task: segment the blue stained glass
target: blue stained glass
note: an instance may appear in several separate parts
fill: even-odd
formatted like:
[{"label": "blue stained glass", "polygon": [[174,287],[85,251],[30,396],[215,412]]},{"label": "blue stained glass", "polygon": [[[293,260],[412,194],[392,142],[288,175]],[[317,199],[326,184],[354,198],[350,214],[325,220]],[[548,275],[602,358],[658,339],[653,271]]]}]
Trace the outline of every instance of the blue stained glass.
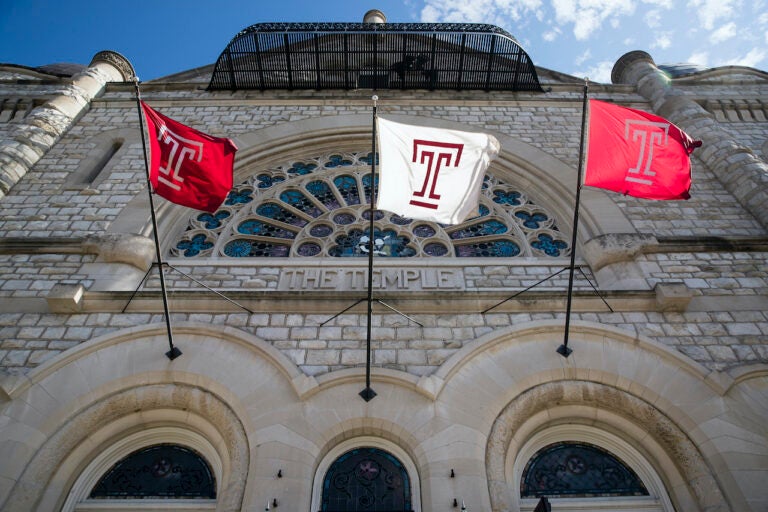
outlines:
[{"label": "blue stained glass", "polygon": [[556,257],[561,255],[561,250],[565,250],[568,246],[568,244],[562,241],[553,239],[550,235],[544,234],[539,234],[537,240],[531,243],[531,246],[543,252],[549,256]]},{"label": "blue stained glass", "polygon": [[197,255],[202,251],[212,248],[214,244],[206,240],[206,236],[203,234],[197,234],[190,239],[192,240],[183,240],[177,243],[176,248],[184,251],[184,257],[192,257]]},{"label": "blue stained glass", "polygon": [[334,168],[340,166],[348,166],[353,164],[352,160],[345,159],[340,155],[331,155],[325,165],[326,168]]},{"label": "blue stained glass", "polygon": [[310,174],[313,170],[317,168],[317,164],[312,163],[295,162],[287,172],[294,175],[305,175]]},{"label": "blue stained glass", "polygon": [[234,257],[245,257],[250,256],[250,252],[251,246],[250,242],[245,240],[235,240],[226,244],[224,248],[224,252],[227,256]]},{"label": "blue stained glass", "polygon": [[353,176],[345,175],[334,178],[333,182],[336,187],[348,205],[356,205],[360,203],[357,180]]},{"label": "blue stained glass", "polygon": [[479,210],[479,214],[466,220],[465,222],[469,222],[475,219],[476,219],[490,215],[491,211],[488,207],[482,204],[480,204],[478,210]]},{"label": "blue stained glass", "polygon": [[330,187],[326,182],[318,180],[310,182],[306,186],[307,191],[323,204],[328,210],[333,210],[341,207],[336,197],[333,193]]},{"label": "blue stained glass", "polygon": [[309,242],[301,245],[298,249],[298,255],[306,257],[315,256],[321,252],[321,247],[315,243]]},{"label": "blue stained glass", "polygon": [[448,254],[448,249],[445,245],[438,243],[429,243],[424,247],[424,251],[427,255],[432,256],[443,256]]},{"label": "blue stained glass", "polygon": [[225,202],[226,205],[245,204],[251,202],[253,199],[252,194],[253,190],[249,189],[244,189],[240,190],[233,190],[229,193],[227,198]]},{"label": "blue stained glass", "polygon": [[431,226],[422,224],[413,228],[413,233],[417,236],[424,238],[434,236],[436,233],[435,229]]},{"label": "blue stained glass", "polygon": [[286,190],[279,195],[280,199],[295,208],[314,217],[320,216],[323,212],[306,196],[301,191],[295,190]]},{"label": "blue stained glass", "polygon": [[414,221],[413,220],[413,219],[399,216],[395,214],[391,215],[390,220],[393,224],[400,225],[407,225]]},{"label": "blue stained glass", "polygon": [[[374,255],[385,257],[410,257],[415,255],[416,251],[412,248],[406,245],[411,241],[406,237],[402,236],[398,236],[394,230],[387,230],[381,231],[375,228],[374,233]],[[357,257],[368,256],[370,243],[367,235],[368,231],[363,231],[359,229],[353,229],[348,234],[337,237],[335,241],[337,245],[328,250],[330,255],[336,257]]]},{"label": "blue stained glass", "polygon": [[284,181],[286,179],[282,176],[272,176],[268,174],[261,174],[257,176],[258,183],[257,187],[260,189],[264,189],[269,188],[276,184]]},{"label": "blue stained glass", "polygon": [[545,214],[539,213],[530,214],[526,212],[518,212],[514,215],[523,221],[524,226],[530,229],[537,229],[540,227],[540,223],[548,220],[548,218]]},{"label": "blue stained glass", "polygon": [[462,257],[512,257],[520,254],[520,249],[518,245],[510,241],[504,240],[496,240],[498,241],[481,242],[479,243],[456,246],[455,250],[457,256]]},{"label": "blue stained glass", "polygon": [[333,233],[334,229],[333,227],[325,224],[319,224],[321,225],[316,225],[312,227],[309,231],[310,235],[317,237],[325,237],[329,236]]},{"label": "blue stained glass", "polygon": [[[371,174],[367,174],[362,177],[362,182],[364,189],[366,203],[371,204]],[[376,175],[376,186],[378,186],[379,181],[379,177]]]},{"label": "blue stained glass", "polygon": [[261,216],[285,223],[299,226],[303,226],[307,224],[307,221],[290,212],[278,205],[273,203],[266,203],[261,205],[256,209],[256,213]]},{"label": "blue stained glass", "polygon": [[496,190],[492,193],[494,194],[493,201],[499,204],[506,205],[516,206],[521,204],[520,197],[521,199],[521,193],[514,191],[509,192],[509,191]]},{"label": "blue stained glass", "polygon": [[334,222],[341,225],[347,225],[352,223],[356,220],[355,216],[349,213],[338,213],[333,218]]},{"label": "blue stained glass", "polygon": [[247,240],[233,240],[226,244],[224,248],[225,255],[232,257],[283,257],[288,256],[290,249],[289,245],[280,244],[268,242]]},{"label": "blue stained glass", "polygon": [[[373,216],[374,220],[381,220],[385,216],[384,212],[383,212],[379,210],[374,210]],[[370,210],[366,209],[366,210],[362,212],[362,218],[367,219],[365,220],[370,220],[371,216]]]},{"label": "blue stained glass", "polygon": [[496,235],[504,233],[508,230],[507,226],[500,222],[495,220],[490,220],[485,222],[473,224],[456,231],[450,233],[450,238],[455,239],[461,239],[491,235]]},{"label": "blue stained glass", "polygon": [[206,213],[201,214],[197,216],[197,220],[204,222],[207,229],[215,229],[221,226],[221,221],[226,218],[230,216],[230,213],[226,211],[218,211],[214,214]]},{"label": "blue stained glass", "polygon": [[244,234],[250,235],[274,237],[275,238],[293,239],[297,236],[295,233],[289,230],[257,220],[250,219],[245,221],[238,225],[237,231]]},{"label": "blue stained glass", "polygon": [[[358,158],[362,162],[363,162],[368,165],[371,165],[372,161],[372,153],[369,152],[366,156]],[[379,156],[377,152],[376,159],[376,163],[378,166],[379,162]]]}]

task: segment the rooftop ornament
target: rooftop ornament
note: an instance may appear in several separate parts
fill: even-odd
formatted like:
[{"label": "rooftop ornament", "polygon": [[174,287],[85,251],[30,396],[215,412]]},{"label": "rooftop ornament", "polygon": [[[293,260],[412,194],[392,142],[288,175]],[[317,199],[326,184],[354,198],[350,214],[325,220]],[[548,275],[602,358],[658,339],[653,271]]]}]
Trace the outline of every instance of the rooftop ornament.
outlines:
[{"label": "rooftop ornament", "polygon": [[513,36],[496,26],[484,24],[426,23],[259,23],[246,28],[234,37],[217,60],[208,90],[333,89],[361,89],[523,91],[543,92],[532,61]]}]

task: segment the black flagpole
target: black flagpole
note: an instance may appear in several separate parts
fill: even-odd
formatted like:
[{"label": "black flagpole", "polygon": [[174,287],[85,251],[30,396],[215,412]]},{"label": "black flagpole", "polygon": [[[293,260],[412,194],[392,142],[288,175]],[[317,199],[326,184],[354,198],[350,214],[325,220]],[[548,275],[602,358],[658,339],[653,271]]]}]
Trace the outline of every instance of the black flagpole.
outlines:
[{"label": "black flagpole", "polygon": [[370,401],[376,396],[376,392],[371,388],[371,355],[372,307],[373,299],[372,295],[373,275],[374,237],[374,214],[376,182],[376,138],[377,134],[376,129],[377,105],[378,96],[375,95],[371,97],[373,101],[372,122],[372,149],[371,166],[372,170],[371,179],[371,194],[369,227],[368,256],[367,311],[367,329],[366,352],[366,386],[359,394],[366,402]]},{"label": "black flagpole", "polygon": [[570,266],[566,313],[563,344],[559,346],[556,350],[561,355],[566,358],[573,352],[568,346],[570,319],[572,304],[572,298],[575,264],[575,259],[580,203],[580,198],[583,168],[584,138],[587,108],[588,86],[588,79],[585,79],[583,90],[583,98],[579,156],[576,190],[576,194],[572,233],[571,248]]},{"label": "black flagpole", "polygon": [[136,94],[136,100],[139,118],[147,184],[150,206],[157,263],[161,286],[164,311],[167,329],[167,334],[170,350],[164,354],[172,361],[183,353],[178,348],[173,345],[173,337],[164,277],[163,264],[161,257],[159,238],[152,191],[144,130],[144,120],[140,94],[138,77],[134,76],[133,78]]}]

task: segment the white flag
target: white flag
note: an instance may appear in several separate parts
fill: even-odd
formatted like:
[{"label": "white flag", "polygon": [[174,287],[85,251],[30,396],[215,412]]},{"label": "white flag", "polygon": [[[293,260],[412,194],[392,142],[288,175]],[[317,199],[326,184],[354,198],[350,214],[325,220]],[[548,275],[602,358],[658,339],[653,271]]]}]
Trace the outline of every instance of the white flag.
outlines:
[{"label": "white flag", "polygon": [[409,125],[378,118],[379,159],[380,173],[376,208],[393,212],[404,217],[447,224],[458,224],[470,217],[478,215],[478,205],[484,174],[490,162],[499,153],[499,143],[494,137],[486,134]]}]

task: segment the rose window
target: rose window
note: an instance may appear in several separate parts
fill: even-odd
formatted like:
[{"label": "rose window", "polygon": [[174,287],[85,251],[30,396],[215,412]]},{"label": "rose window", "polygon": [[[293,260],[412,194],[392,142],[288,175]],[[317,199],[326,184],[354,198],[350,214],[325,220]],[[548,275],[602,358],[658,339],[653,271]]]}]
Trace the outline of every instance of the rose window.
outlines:
[{"label": "rose window", "polygon": [[[337,153],[290,163],[258,172],[232,190],[219,210],[211,214],[199,212],[192,215],[185,231],[171,249],[172,256],[187,258],[308,257],[368,257],[370,244],[370,209],[371,193],[377,186],[371,178],[371,153]],[[565,257],[571,253],[568,238],[558,229],[555,218],[520,189],[493,176],[492,169],[485,176],[478,215],[459,225],[446,225],[401,217],[391,212],[374,210],[373,247],[374,257],[408,257]]]}]

